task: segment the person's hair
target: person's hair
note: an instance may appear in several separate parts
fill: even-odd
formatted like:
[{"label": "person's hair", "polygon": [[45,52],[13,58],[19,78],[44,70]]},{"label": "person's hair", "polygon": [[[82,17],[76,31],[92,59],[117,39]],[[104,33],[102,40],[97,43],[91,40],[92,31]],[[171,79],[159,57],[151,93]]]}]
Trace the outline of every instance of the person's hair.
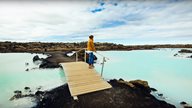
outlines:
[{"label": "person's hair", "polygon": [[95,36],[91,35],[89,37],[90,39],[94,39],[92,38]]}]

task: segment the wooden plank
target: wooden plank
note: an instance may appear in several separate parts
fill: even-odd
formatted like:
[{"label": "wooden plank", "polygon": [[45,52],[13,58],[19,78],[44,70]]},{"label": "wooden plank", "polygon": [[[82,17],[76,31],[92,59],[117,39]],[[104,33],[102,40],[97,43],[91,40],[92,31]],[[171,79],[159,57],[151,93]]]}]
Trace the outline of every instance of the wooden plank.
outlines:
[{"label": "wooden plank", "polygon": [[95,91],[107,89],[112,87],[110,86],[109,86],[106,84],[93,84],[91,85],[84,86],[78,87],[73,87],[69,89],[71,89],[71,93],[74,95],[78,95],[86,93],[94,92]]},{"label": "wooden plank", "polygon": [[72,74],[82,74],[86,75],[86,73],[95,73],[99,74],[95,71],[91,70],[63,70],[68,72],[64,72],[69,75]]},{"label": "wooden plank", "polygon": [[75,79],[79,80],[77,79],[84,79],[97,78],[101,78],[100,75],[96,74],[91,74],[93,75],[81,75],[77,76],[79,75],[69,76],[67,78],[68,80],[72,79],[76,80]]},{"label": "wooden plank", "polygon": [[68,63],[61,63],[62,68],[63,67],[66,77],[69,87],[70,92],[73,97],[75,97],[82,94],[93,92],[97,91],[111,88],[111,85],[109,84],[101,78],[101,76],[94,70],[96,69],[89,69],[87,64],[84,62],[72,62]]},{"label": "wooden plank", "polygon": [[76,76],[69,77],[68,76],[67,81],[75,80],[79,80],[86,79],[88,80],[93,79],[100,79],[101,78],[100,75],[96,75],[92,76],[94,75],[91,75],[87,76],[80,76],[82,77]]},{"label": "wooden plank", "polygon": [[103,81],[102,79],[92,79],[90,80],[86,80],[76,81],[72,81],[68,84],[70,85],[83,84],[89,84],[91,82],[92,83],[96,82]]},{"label": "wooden plank", "polygon": [[96,81],[91,81],[87,82],[89,81],[85,82],[81,82],[77,83],[70,82],[69,86],[72,87],[84,86],[88,85],[97,84],[103,83],[103,80],[94,80]]},{"label": "wooden plank", "polygon": [[91,75],[100,75],[98,73],[90,72],[77,73],[73,72],[75,73],[67,73],[66,77],[67,76],[68,77],[72,77],[75,76],[73,77],[77,76],[82,77],[80,76]]},{"label": "wooden plank", "polygon": [[[73,70],[77,71],[78,69],[78,71],[83,70],[87,70],[88,68],[88,66],[84,67],[71,66],[69,67],[71,68],[65,68],[65,69],[67,72]],[[90,68],[89,70],[91,70]]]},{"label": "wooden plank", "polygon": [[71,85],[71,86],[73,89],[79,91],[77,90],[90,89],[97,88],[99,86],[104,86],[108,85],[108,83],[103,81],[104,82],[97,82],[92,84],[82,85],[78,86],[74,85],[75,86]]}]

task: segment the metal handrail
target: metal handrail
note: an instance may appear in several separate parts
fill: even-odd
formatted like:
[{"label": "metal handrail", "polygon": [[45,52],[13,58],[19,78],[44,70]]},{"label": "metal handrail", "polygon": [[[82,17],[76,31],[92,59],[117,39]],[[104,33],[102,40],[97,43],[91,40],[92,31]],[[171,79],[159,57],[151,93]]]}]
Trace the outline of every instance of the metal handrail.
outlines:
[{"label": "metal handrail", "polygon": [[78,52],[83,51],[81,50],[85,50],[84,56],[84,60],[86,63],[86,48],[83,48],[77,51],[75,51],[76,55],[76,62],[78,62]]},{"label": "metal handrail", "polygon": [[86,50],[86,48],[82,48],[79,50],[75,52],[79,52],[83,50]]},{"label": "metal handrail", "polygon": [[109,58],[97,52],[94,52],[101,56],[109,60]]},{"label": "metal handrail", "polygon": [[[104,64],[106,61],[106,59],[109,60],[109,58],[97,52],[94,52],[103,57],[102,65],[101,72],[101,77],[103,74]],[[78,52],[83,51],[81,50],[85,50],[84,55],[84,60],[86,63],[86,48],[83,48],[77,51],[75,51],[76,55],[76,62],[78,62]]]}]

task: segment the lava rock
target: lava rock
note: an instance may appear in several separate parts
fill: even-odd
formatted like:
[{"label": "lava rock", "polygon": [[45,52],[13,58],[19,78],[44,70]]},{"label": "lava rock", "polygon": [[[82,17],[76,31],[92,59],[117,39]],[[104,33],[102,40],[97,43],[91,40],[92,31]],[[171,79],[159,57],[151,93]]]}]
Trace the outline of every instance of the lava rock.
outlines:
[{"label": "lava rock", "polygon": [[23,89],[28,90],[30,89],[30,87],[26,87]]},{"label": "lava rock", "polygon": [[15,90],[14,93],[18,94],[22,94],[22,91],[19,90]]},{"label": "lava rock", "polygon": [[151,88],[150,87],[151,91],[155,92],[158,91],[154,88]]},{"label": "lava rock", "polygon": [[192,50],[182,49],[179,51],[177,52],[181,53],[192,53]]},{"label": "lava rock", "polygon": [[157,95],[162,97],[163,95],[164,94],[159,94]]},{"label": "lava rock", "polygon": [[185,105],[184,108],[192,108],[192,106],[188,105]]},{"label": "lava rock", "polygon": [[40,60],[41,60],[38,55],[37,55],[33,57],[33,62]]},{"label": "lava rock", "polygon": [[174,56],[178,56],[178,54],[174,54]]},{"label": "lava rock", "polygon": [[62,67],[60,65],[54,62],[50,62],[50,61],[46,59],[45,58],[39,66],[39,68],[57,68]]},{"label": "lava rock", "polygon": [[78,96],[78,101],[74,101],[72,95],[71,97],[70,92],[67,84],[61,86],[46,92],[43,96],[39,96],[39,100],[36,107],[34,108],[174,108],[176,107],[172,105],[165,102],[166,101],[157,100],[154,96],[149,93],[144,93],[142,89],[137,89],[137,87],[134,89],[125,84],[129,81],[125,81],[125,82],[114,79],[115,80],[110,80],[109,82],[112,86],[112,88],[100,91],[84,94]]},{"label": "lava rock", "polygon": [[181,104],[182,105],[188,104],[187,103],[183,101],[179,103]]},{"label": "lava rock", "polygon": [[42,90],[42,86],[38,86],[40,87],[37,87],[38,92],[41,88]]},{"label": "lava rock", "polygon": [[136,88],[140,89],[144,92],[149,93],[151,92],[151,90],[149,86],[147,81],[137,80],[132,80],[134,81],[129,81],[129,83],[132,83],[135,87],[136,85]]},{"label": "lava rock", "polygon": [[41,91],[38,91],[34,94],[37,96],[43,95],[45,92]]},{"label": "lava rock", "polygon": [[25,65],[28,66],[30,64],[26,62]]},{"label": "lava rock", "polygon": [[121,77],[119,80],[120,81],[124,81]]}]

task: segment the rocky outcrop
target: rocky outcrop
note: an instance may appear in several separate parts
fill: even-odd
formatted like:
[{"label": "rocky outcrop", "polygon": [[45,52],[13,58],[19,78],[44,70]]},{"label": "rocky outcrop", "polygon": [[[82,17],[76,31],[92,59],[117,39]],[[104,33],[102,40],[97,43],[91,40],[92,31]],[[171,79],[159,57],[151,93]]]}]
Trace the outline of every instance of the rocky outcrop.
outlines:
[{"label": "rocky outcrop", "polygon": [[157,89],[153,88],[149,88],[152,90],[150,91],[157,92]]},{"label": "rocky outcrop", "polygon": [[185,108],[192,108],[192,106],[187,103],[183,101],[179,103]]},{"label": "rocky outcrop", "polygon": [[[16,99],[27,97],[32,97],[36,98],[37,105],[32,108],[174,108],[176,107],[163,101],[158,100],[153,96],[151,95],[148,89],[150,88],[147,82],[145,81],[139,80],[129,81],[125,81],[122,79],[118,80],[114,79],[109,81],[109,84],[113,85],[112,86],[112,88],[100,91],[90,93],[81,95],[78,96],[78,101],[73,100],[73,98],[70,94],[69,89],[67,84],[65,84],[61,86],[51,90],[47,91],[41,91],[37,90],[34,94],[29,93],[25,94],[18,90],[14,92],[18,94],[15,94],[10,100],[12,101]],[[30,90],[29,86],[24,88],[25,90]]]},{"label": "rocky outcrop", "polygon": [[26,87],[23,89],[27,90],[30,90],[30,87]]},{"label": "rocky outcrop", "polygon": [[75,60],[75,55],[74,55],[70,57],[66,55],[67,54],[63,52],[60,52],[56,53],[46,53],[50,55],[50,56],[46,57],[48,58],[42,59],[42,62],[39,66],[39,68],[57,68],[61,67],[59,63],[66,62],[74,62]]},{"label": "rocky outcrop", "polygon": [[192,53],[192,50],[182,49],[179,51],[177,52],[181,53]]},{"label": "rocky outcrop", "polygon": [[33,58],[33,62],[40,60],[43,60],[41,59],[40,59],[38,55],[35,55]]},{"label": "rocky outcrop", "polygon": [[174,53],[174,56],[178,56],[177,52],[175,55]]},{"label": "rocky outcrop", "polygon": [[192,54],[191,56],[186,57],[188,58],[192,58]]},{"label": "rocky outcrop", "polygon": [[[24,94],[23,95],[22,91],[18,90],[14,91],[14,96],[12,96],[9,100],[11,101],[22,98],[27,97],[35,97],[35,95],[30,93],[31,92],[30,88],[27,88],[28,91],[29,89],[28,93]],[[25,88],[26,90],[26,87]]]},{"label": "rocky outcrop", "polygon": [[[69,56],[66,54],[71,53],[71,51],[69,52],[61,52],[49,53],[45,53],[51,55],[44,59],[41,59],[39,57],[35,57],[35,59],[39,60],[39,59],[42,61],[40,65],[39,64],[39,68],[56,68],[61,67],[59,63],[69,62],[73,62],[76,61],[76,54],[71,55],[73,56]],[[78,61],[84,61],[84,56],[85,52],[84,51],[80,51],[79,53],[78,51]],[[97,58],[94,54],[94,60],[97,60]],[[88,61],[88,54],[86,60]]]},{"label": "rocky outcrop", "polygon": [[183,101],[179,103],[182,105],[186,105],[187,103]]},{"label": "rocky outcrop", "polygon": [[42,96],[39,99],[37,106],[34,108],[58,108],[62,107],[67,108],[174,108],[176,107],[170,104],[169,104],[164,101],[157,100],[154,96],[151,95],[148,89],[150,88],[147,83],[148,82],[140,80],[130,81],[117,80],[113,79],[115,80],[110,80],[109,82],[112,86],[112,88],[110,89],[85,94],[78,96],[78,101],[74,101],[70,94],[69,90],[68,85],[64,85],[54,89],[50,91],[42,92],[38,94],[38,95]]},{"label": "rocky outcrop", "polygon": [[[181,56],[184,52],[184,54],[188,53],[192,53],[192,50],[185,49],[181,49],[181,50],[177,52],[181,53],[181,55],[177,54],[178,55],[175,54],[174,56]],[[188,56],[184,56],[187,58],[192,58],[192,55]]]},{"label": "rocky outcrop", "polygon": [[39,66],[39,68],[59,68],[60,66],[58,63],[49,61],[50,60],[45,59],[44,58],[42,62]]},{"label": "rocky outcrop", "polygon": [[192,108],[192,106],[188,105],[184,105],[184,108]]}]

